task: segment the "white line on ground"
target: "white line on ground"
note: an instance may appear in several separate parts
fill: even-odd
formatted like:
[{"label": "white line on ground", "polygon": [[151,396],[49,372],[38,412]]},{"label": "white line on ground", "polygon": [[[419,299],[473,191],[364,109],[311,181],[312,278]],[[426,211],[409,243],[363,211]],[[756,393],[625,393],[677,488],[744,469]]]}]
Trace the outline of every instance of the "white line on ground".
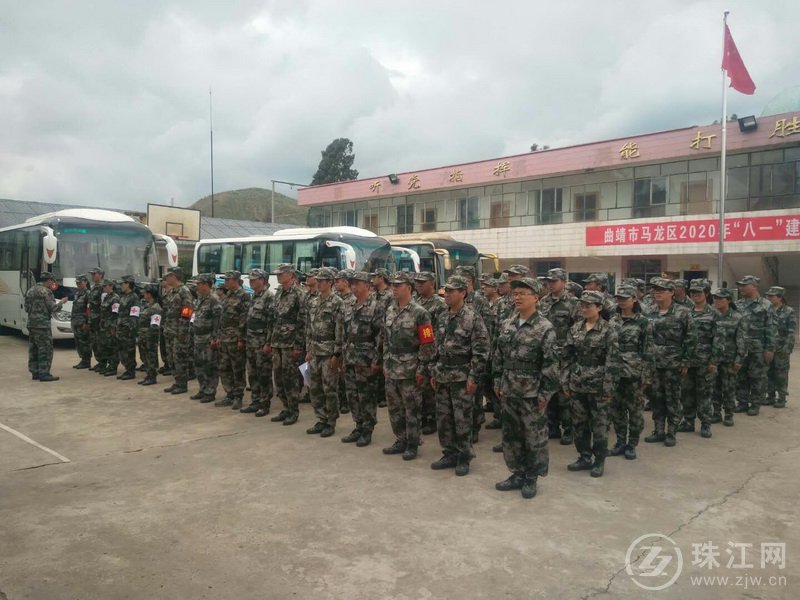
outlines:
[{"label": "white line on ground", "polygon": [[55,451],[39,443],[18,431],[0,422],[0,429],[4,430],[14,435],[20,439],[50,454],[64,463],[72,462],[69,459]]}]

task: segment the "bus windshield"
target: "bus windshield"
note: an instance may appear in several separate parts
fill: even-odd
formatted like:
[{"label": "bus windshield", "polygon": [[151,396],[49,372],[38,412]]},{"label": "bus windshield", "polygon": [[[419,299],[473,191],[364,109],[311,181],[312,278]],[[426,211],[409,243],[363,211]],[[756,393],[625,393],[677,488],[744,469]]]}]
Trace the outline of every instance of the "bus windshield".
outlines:
[{"label": "bus windshield", "polygon": [[63,224],[55,232],[58,240],[57,262],[52,266],[56,276],[70,278],[88,271],[92,267],[101,267],[108,278],[118,278],[124,275],[132,275],[138,280],[149,280],[151,276],[151,262],[154,258],[152,233],[144,227],[84,224],[76,225]]}]

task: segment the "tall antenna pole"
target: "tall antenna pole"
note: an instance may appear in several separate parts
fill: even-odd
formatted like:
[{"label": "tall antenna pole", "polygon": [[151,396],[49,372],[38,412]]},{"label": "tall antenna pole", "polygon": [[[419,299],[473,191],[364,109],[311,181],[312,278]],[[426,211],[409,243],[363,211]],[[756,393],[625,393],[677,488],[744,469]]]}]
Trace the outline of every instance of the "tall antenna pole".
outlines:
[{"label": "tall antenna pole", "polygon": [[214,217],[214,165],[213,142],[213,116],[212,93],[211,87],[209,89],[209,109],[210,131],[210,164],[211,186],[211,217]]},{"label": "tall antenna pole", "polygon": [[[727,118],[727,88],[726,71],[723,67],[722,72],[722,103],[721,136],[720,175],[719,227],[718,268],[718,287],[724,286],[724,265],[725,203],[727,190],[726,171]],[[725,11],[723,17],[723,57],[726,48],[725,43],[726,37],[727,17],[730,11]]]}]

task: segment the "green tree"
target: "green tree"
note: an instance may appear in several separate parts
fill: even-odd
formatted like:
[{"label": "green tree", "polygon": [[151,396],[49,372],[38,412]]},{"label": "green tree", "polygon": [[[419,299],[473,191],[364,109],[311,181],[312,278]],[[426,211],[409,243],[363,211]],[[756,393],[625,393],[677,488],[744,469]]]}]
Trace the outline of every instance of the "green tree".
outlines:
[{"label": "green tree", "polygon": [[322,157],[317,170],[312,180],[311,185],[317,185],[357,179],[358,175],[358,171],[352,168],[355,158],[352,141],[347,138],[338,138],[331,142],[324,151],[320,152]]}]

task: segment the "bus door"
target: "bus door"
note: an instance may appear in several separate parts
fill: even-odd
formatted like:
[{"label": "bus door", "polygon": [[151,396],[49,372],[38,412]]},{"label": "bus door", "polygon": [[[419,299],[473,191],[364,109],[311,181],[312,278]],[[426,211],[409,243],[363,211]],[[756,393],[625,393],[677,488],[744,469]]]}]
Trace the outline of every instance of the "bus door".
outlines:
[{"label": "bus door", "polygon": [[328,248],[333,248],[338,249],[339,255],[339,269],[355,269],[356,265],[356,257],[355,252],[352,246],[342,242],[331,240],[326,240],[324,245]]}]

